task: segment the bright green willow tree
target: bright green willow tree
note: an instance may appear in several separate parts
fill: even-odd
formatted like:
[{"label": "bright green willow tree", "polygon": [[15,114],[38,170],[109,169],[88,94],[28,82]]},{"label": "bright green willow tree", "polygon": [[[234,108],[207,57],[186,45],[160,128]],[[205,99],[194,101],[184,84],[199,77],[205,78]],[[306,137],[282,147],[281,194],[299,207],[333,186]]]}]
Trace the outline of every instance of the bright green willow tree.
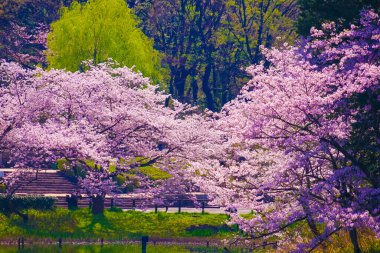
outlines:
[{"label": "bright green willow tree", "polygon": [[48,46],[47,57],[50,68],[66,69],[70,71],[75,71],[80,70],[82,61],[92,59],[95,64],[103,62],[111,58],[124,66],[133,67],[155,81],[160,81],[160,61],[158,53],[153,49],[153,44],[137,26],[138,20],[123,0],[91,0],[84,4],[73,2],[71,6],[62,9],[60,19],[51,25],[51,32],[48,36]]}]

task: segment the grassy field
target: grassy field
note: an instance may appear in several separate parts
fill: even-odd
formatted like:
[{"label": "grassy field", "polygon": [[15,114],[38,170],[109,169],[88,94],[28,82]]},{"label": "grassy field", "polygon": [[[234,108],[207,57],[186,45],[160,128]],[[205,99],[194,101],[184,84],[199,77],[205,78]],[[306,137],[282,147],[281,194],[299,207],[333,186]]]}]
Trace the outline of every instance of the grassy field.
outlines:
[{"label": "grassy field", "polygon": [[194,237],[205,237],[222,238],[232,234],[237,229],[230,228],[225,225],[227,216],[223,214],[213,214],[183,213],[177,214],[160,212],[156,214],[133,211],[122,212],[106,210],[104,214],[95,216],[87,209],[82,209],[74,211],[70,211],[65,209],[57,209],[53,211],[40,211],[28,210],[29,220],[25,225],[19,216],[15,215],[8,217],[0,214],[0,239],[15,238],[21,236],[25,236],[35,238],[54,238],[87,239],[96,239],[103,238],[106,240],[130,239],[139,238],[143,235],[147,235],[155,237],[171,238]]},{"label": "grassy field", "polygon": [[[42,246],[36,245],[25,247],[21,252],[26,253],[50,253],[54,252],[65,253],[142,253],[141,245],[137,244],[129,244],[125,245],[104,245],[104,247],[100,247],[99,245],[65,245],[59,250],[57,245]],[[223,247],[215,248],[216,247],[196,246],[174,245],[157,245],[147,244],[147,252],[150,253],[226,253]],[[8,246],[2,246],[0,249],[0,253],[21,253],[15,246],[12,247]],[[242,251],[238,249],[231,249],[230,253],[241,253]],[[254,253],[260,253],[259,251]]]},{"label": "grassy field", "polygon": [[[57,240],[58,238],[81,241],[101,239],[111,240],[139,239],[145,235],[157,238],[178,239],[191,238],[218,239],[231,238],[232,236],[240,233],[236,227],[230,227],[226,226],[227,216],[223,214],[177,213],[145,213],[137,211],[132,211],[122,212],[118,210],[106,210],[104,214],[95,216],[87,209],[81,209],[74,211],[59,208],[53,211],[43,211],[28,210],[29,220],[25,225],[19,216],[15,215],[7,217],[0,213],[0,241],[5,241],[9,240],[14,241],[19,237],[25,237],[29,239],[50,239]],[[325,249],[319,248],[313,252],[352,253],[352,246],[347,232],[342,231],[337,235],[332,236],[326,245]],[[362,252],[373,253],[380,252],[380,240],[376,239],[370,231],[363,230],[359,232],[359,241],[364,251]],[[304,224],[300,224],[289,229],[287,233],[292,235],[286,244],[289,244],[289,249],[299,242],[299,238],[304,238],[307,242],[311,236]]]}]

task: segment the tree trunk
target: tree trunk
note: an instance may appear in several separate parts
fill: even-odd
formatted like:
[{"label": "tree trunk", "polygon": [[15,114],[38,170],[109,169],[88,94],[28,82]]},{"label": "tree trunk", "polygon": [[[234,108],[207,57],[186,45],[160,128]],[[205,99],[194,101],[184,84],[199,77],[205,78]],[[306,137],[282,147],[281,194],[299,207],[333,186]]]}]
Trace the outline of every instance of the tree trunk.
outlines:
[{"label": "tree trunk", "polygon": [[67,205],[69,210],[74,210],[78,209],[78,197],[74,195],[68,196],[70,195],[66,196],[66,200],[68,205]]},{"label": "tree trunk", "polygon": [[104,210],[104,197],[97,195],[92,197],[92,213],[95,214],[103,214]]},{"label": "tree trunk", "polygon": [[175,75],[172,70],[171,72],[169,84],[169,93],[173,95],[174,95],[174,82],[175,78],[174,77]]},{"label": "tree trunk", "polygon": [[179,85],[178,92],[179,90],[179,95],[182,100],[184,99],[186,84],[186,82],[188,74],[186,69],[182,69],[181,72],[180,80]]},{"label": "tree trunk", "polygon": [[[302,206],[307,216],[306,220],[309,227],[311,231],[315,237],[319,237],[321,235],[313,218],[311,215],[311,211],[309,206],[307,204],[303,203]],[[326,244],[323,242],[321,242],[322,250],[323,253],[327,252]],[[310,189],[310,182],[311,181],[307,180],[307,184]]]},{"label": "tree trunk", "polygon": [[174,83],[173,83],[176,93],[176,97],[178,100],[183,101],[185,96],[186,78],[187,80],[188,73],[186,69],[183,68],[178,70],[174,78]]},{"label": "tree trunk", "polygon": [[206,102],[207,108],[213,111],[215,110],[214,101],[213,96],[211,90],[209,86],[209,82],[211,71],[211,67],[212,69],[211,63],[208,63],[205,69],[205,71],[202,84],[202,89],[206,97]]},{"label": "tree trunk", "polygon": [[354,253],[360,253],[362,252],[358,241],[357,231],[356,228],[354,228],[349,231],[350,238],[354,248]]},{"label": "tree trunk", "polygon": [[198,100],[198,84],[196,79],[194,78],[193,77],[192,86],[192,96],[193,104],[196,105]]}]

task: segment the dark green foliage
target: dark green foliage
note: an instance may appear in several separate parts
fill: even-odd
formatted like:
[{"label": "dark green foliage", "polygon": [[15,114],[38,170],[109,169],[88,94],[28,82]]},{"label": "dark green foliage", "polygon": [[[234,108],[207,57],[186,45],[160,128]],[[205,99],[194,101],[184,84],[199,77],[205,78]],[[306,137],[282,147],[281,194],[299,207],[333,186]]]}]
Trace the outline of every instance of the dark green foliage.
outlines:
[{"label": "dark green foliage", "polygon": [[177,99],[216,111],[238,94],[242,85],[248,81],[244,68],[261,60],[260,46],[268,47],[285,42],[292,42],[296,36],[294,29],[294,23],[297,13],[296,0],[245,0],[241,1],[227,0],[147,0],[145,1],[129,1],[131,6],[142,21],[140,25],[145,33],[154,40],[156,49],[163,53],[163,64],[170,74],[166,78],[168,91]]},{"label": "dark green foliage", "polygon": [[112,207],[108,210],[111,212],[119,212],[117,213],[123,212],[123,209],[116,207]]},{"label": "dark green foliage", "polygon": [[6,191],[6,185],[4,184],[0,184],[0,193],[5,193]]},{"label": "dark green foliage", "polygon": [[78,177],[83,178],[86,176],[86,169],[79,166],[72,166],[67,160],[63,159],[59,159],[56,164],[55,167],[55,169],[57,169],[69,180],[74,183],[77,183],[78,179]]},{"label": "dark green foliage", "polygon": [[378,11],[380,7],[380,0],[299,0],[300,10],[300,15],[297,23],[297,27],[298,33],[304,36],[308,35],[311,27],[315,27],[320,28],[322,23],[332,21],[336,22],[341,28],[347,27],[350,23],[354,23],[358,21],[360,11],[364,8],[373,8]]},{"label": "dark green foliage", "polygon": [[[350,153],[355,154],[355,159],[360,163],[362,171],[364,172],[372,185],[377,188],[380,188],[380,152],[378,146],[378,137],[380,134],[380,129],[372,126],[380,126],[380,104],[378,97],[380,92],[370,94],[372,93],[357,94],[347,105],[354,110],[358,110],[359,112],[356,117],[358,122],[353,123],[353,129],[352,127],[351,137],[345,146]],[[380,204],[380,198],[374,198],[370,206],[374,209]]]},{"label": "dark green foliage", "polygon": [[51,197],[37,196],[20,196],[16,195],[11,197],[4,195],[0,195],[0,212],[7,213],[10,209],[13,210],[23,210],[27,209],[46,210],[53,210],[55,205],[55,199]]},{"label": "dark green foliage", "polygon": [[226,234],[234,232],[238,234],[239,230],[237,224],[232,227],[225,224],[222,225],[217,226],[211,225],[205,225],[191,226],[186,229],[186,231],[190,233],[193,236],[202,237],[206,236],[210,236],[218,234],[222,234],[224,233]]}]

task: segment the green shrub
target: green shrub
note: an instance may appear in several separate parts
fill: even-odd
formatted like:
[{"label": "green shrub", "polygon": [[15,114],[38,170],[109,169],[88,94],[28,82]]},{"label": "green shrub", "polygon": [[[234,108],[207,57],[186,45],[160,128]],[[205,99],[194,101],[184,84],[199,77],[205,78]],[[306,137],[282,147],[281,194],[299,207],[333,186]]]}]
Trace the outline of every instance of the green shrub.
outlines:
[{"label": "green shrub", "polygon": [[69,167],[70,167],[70,162],[63,158],[62,159],[58,159],[56,163],[56,168],[60,170],[64,170]]},{"label": "green shrub", "polygon": [[114,179],[117,183],[118,185],[121,189],[123,193],[126,193],[131,192],[135,189],[139,187],[139,180],[136,176],[136,175],[128,173],[121,173],[123,174],[118,174]]},{"label": "green shrub", "polygon": [[116,207],[112,207],[108,210],[111,212],[123,212],[123,209]]},{"label": "green shrub", "polygon": [[126,177],[123,175],[122,174],[118,174],[117,176],[116,174],[115,180],[118,186],[120,186],[124,185],[126,181]]},{"label": "green shrub", "polygon": [[84,170],[83,168],[76,166],[72,166],[70,162],[63,158],[64,159],[58,159],[56,163],[56,168],[65,176],[71,181],[75,183],[76,182],[78,177],[84,178],[86,174],[85,168]]},{"label": "green shrub", "polygon": [[55,199],[51,197],[39,196],[12,196],[9,200],[6,195],[0,195],[0,210],[1,212],[5,212],[10,208],[14,210],[36,209],[37,210],[51,210],[55,208]]},{"label": "green shrub", "polygon": [[5,193],[6,191],[6,185],[4,184],[0,184],[0,193]]}]

